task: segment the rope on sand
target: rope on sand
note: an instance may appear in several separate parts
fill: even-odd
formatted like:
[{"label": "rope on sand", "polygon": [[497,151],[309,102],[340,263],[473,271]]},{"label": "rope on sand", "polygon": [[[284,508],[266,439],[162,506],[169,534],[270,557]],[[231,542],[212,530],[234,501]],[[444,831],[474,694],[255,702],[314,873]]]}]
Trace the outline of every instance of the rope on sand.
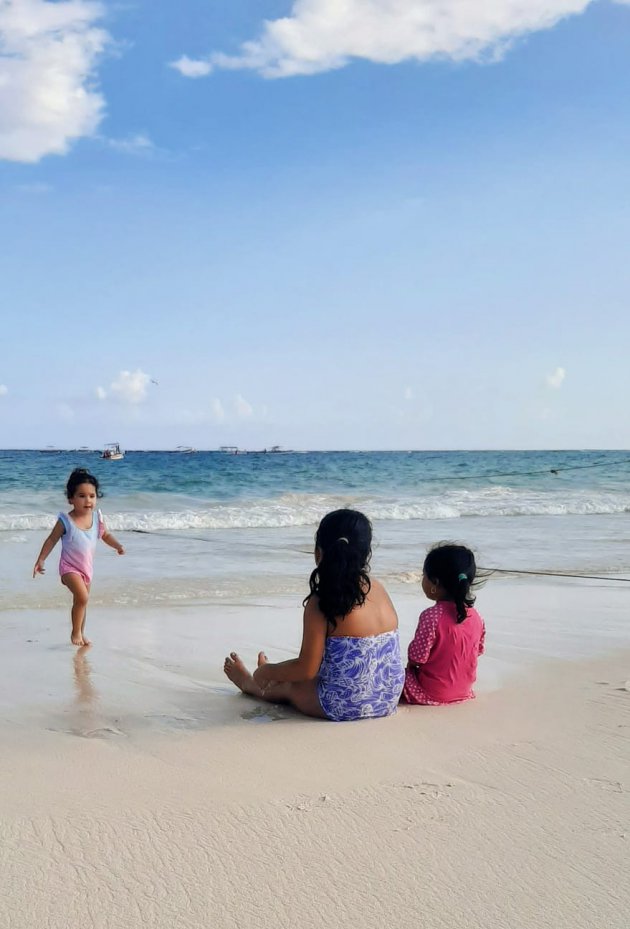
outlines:
[{"label": "rope on sand", "polygon": [[[599,576],[571,573],[566,573],[547,571],[537,571],[521,569],[489,568],[478,567],[479,572],[488,576],[492,574],[521,575],[536,576],[559,577],[578,579],[586,579],[620,583],[630,583],[630,578],[625,578],[605,576]],[[205,538],[193,536],[176,535],[172,533],[157,531],[137,529],[127,530],[127,531],[139,534],[164,536],[170,538],[179,538],[212,544],[213,540]],[[312,555],[312,551],[296,549],[296,553]]]}]

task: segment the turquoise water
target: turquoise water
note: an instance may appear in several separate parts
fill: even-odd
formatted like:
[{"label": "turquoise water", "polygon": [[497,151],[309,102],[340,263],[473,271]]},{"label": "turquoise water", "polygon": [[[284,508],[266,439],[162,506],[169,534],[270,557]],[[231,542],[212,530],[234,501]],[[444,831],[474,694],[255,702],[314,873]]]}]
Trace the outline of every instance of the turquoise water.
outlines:
[{"label": "turquoise water", "polygon": [[124,543],[128,553],[121,559],[103,545],[97,553],[92,603],[109,606],[260,602],[266,597],[290,595],[300,603],[312,565],[313,534],[323,514],[342,505],[362,509],[374,524],[373,571],[390,585],[412,589],[419,581],[424,554],[431,544],[442,539],[457,539],[474,548],[480,565],[508,570],[544,570],[619,575],[630,572],[630,454],[618,451],[522,452],[351,452],[264,454],[129,452],[122,461],[104,462],[97,453],[0,451],[0,609],[57,608],[66,602],[55,574],[58,552],[50,556],[46,578],[31,580],[35,558],[59,511],[67,508],[63,489],[72,467],[87,466],[101,480],[104,496],[100,503],[108,526]]},{"label": "turquoise water", "polygon": [[616,451],[498,452],[326,452],[232,455],[215,452],[184,454],[164,452],[128,452],[123,461],[102,461],[98,453],[1,451],[0,456],[0,530],[45,528],[54,512],[64,505],[64,485],[72,468],[84,465],[100,479],[105,495],[103,503],[113,527],[120,529],[189,529],[253,528],[310,525],[328,509],[344,505],[362,506],[373,519],[405,520],[532,515],[580,515],[630,512],[630,453]]}]

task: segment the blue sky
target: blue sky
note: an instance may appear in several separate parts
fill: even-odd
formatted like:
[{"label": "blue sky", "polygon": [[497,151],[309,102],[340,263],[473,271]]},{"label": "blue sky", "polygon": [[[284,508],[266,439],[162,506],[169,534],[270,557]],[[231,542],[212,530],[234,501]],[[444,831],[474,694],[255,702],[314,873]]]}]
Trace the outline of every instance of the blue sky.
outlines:
[{"label": "blue sky", "polygon": [[129,448],[277,444],[299,448],[630,447],[628,396],[630,189],[630,4],[605,0],[485,0],[477,5],[461,0],[299,0],[197,0],[87,3],[83,0],[0,0],[0,262],[2,314],[0,353],[0,446],[99,446],[116,439]]}]

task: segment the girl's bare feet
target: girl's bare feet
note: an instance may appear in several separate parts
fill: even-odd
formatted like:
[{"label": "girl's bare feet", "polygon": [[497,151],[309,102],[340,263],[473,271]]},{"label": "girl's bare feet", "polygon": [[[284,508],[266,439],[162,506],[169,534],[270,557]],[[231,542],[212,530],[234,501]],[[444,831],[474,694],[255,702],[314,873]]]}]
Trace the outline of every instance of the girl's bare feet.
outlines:
[{"label": "girl's bare feet", "polygon": [[[257,697],[262,697],[262,690],[254,681],[252,676],[237,653],[233,652],[225,659],[224,668],[224,672],[230,681],[234,683],[242,692]],[[261,663],[259,654],[259,665]]]},{"label": "girl's bare feet", "polygon": [[75,634],[74,631],[71,635],[71,640],[72,644],[79,647],[83,646],[87,644],[83,638],[80,632]]}]

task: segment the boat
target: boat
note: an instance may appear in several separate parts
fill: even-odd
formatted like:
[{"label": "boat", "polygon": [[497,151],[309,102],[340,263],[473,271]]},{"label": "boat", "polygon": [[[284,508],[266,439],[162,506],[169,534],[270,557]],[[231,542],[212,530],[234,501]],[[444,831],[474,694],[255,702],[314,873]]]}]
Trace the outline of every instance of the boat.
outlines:
[{"label": "boat", "polygon": [[121,449],[119,443],[108,443],[102,453],[101,458],[108,460],[120,460],[124,458],[125,453]]},{"label": "boat", "polygon": [[236,446],[220,446],[219,450],[221,453],[237,455],[238,454],[242,454],[242,451]]},{"label": "boat", "polygon": [[191,454],[196,453],[197,449],[193,447],[181,446],[176,447],[176,452],[183,454]]},{"label": "boat", "polygon": [[60,454],[62,450],[56,447],[52,446],[47,446],[46,448],[38,450],[43,454]]}]

